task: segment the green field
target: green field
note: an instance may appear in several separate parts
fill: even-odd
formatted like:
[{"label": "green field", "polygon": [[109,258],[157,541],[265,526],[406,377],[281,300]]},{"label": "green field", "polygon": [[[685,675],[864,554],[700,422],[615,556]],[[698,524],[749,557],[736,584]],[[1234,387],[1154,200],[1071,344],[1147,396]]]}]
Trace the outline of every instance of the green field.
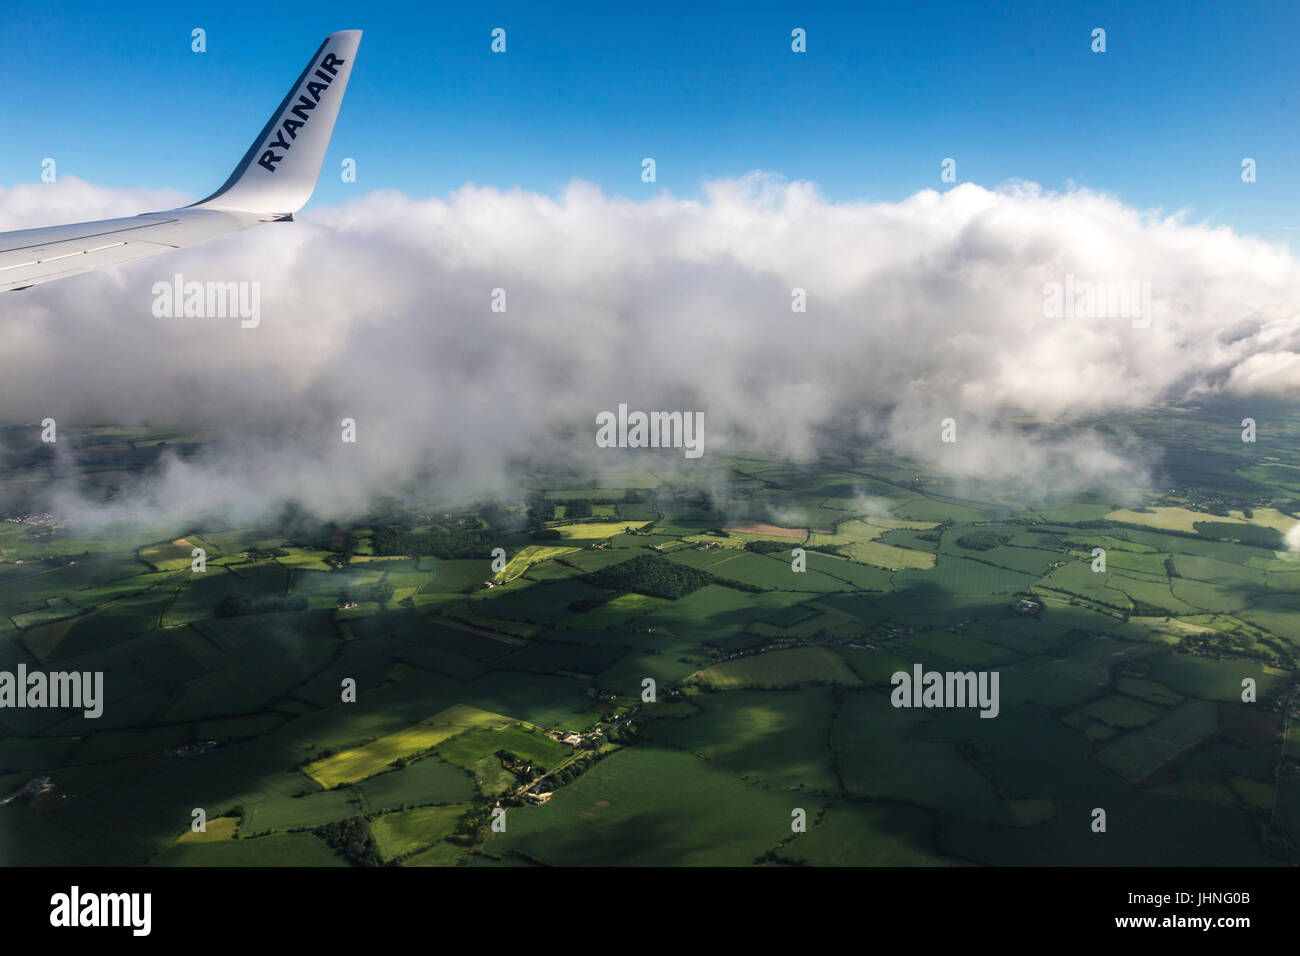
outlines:
[{"label": "green field", "polygon": [[509,561],[504,570],[495,576],[497,582],[510,582],[522,576],[533,566],[576,552],[578,548],[530,545],[517,552]]},{"label": "green field", "polygon": [[1135,731],[1116,741],[1097,754],[1097,761],[1135,782],[1146,778],[1178,754],[1199,743],[1219,728],[1213,706],[1202,701],[1194,701],[1180,706],[1161,719],[1141,730]]},{"label": "green field", "polygon": [[386,861],[412,855],[442,841],[455,832],[456,822],[468,808],[469,804],[450,804],[452,805],[422,807],[381,815],[371,822],[370,828],[381,856]]},{"label": "green field", "polygon": [[803,683],[820,682],[851,684],[859,683],[858,678],[837,653],[823,648],[796,648],[745,657],[713,666],[700,672],[700,681],[720,690],[728,690],[751,687],[768,688],[788,687]]},{"label": "green field", "polygon": [[627,522],[600,522],[562,525],[555,528],[564,539],[577,541],[598,540],[622,534],[626,528],[639,529],[649,522],[643,521],[631,521]]},{"label": "green field", "polygon": [[268,866],[301,867],[325,867],[346,865],[321,841],[306,832],[257,838],[204,843],[178,843],[164,851],[152,863],[161,866],[255,867]]},{"label": "green field", "polygon": [[431,749],[449,738],[476,728],[500,726],[510,723],[509,718],[465,705],[455,705],[414,726],[379,738],[361,746],[348,749],[303,767],[303,772],[327,789],[345,783],[360,781],[382,771],[395,760]]},{"label": "green field", "polygon": [[[1148,408],[1087,424],[1149,451],[1150,481],[1131,487],[1085,487],[1090,479],[1026,491],[1012,481],[978,482],[859,440],[827,441],[802,462],[737,448],[662,470],[651,459],[593,474],[521,467],[512,497],[446,500],[437,481],[421,496],[389,488],[365,515],[318,515],[292,509],[260,521],[133,516],[111,526],[80,527],[30,506],[50,475],[37,448],[0,459],[0,671],[41,668],[103,673],[103,715],[90,723],[71,707],[0,708],[0,824],[7,863],[18,865],[369,866],[932,866],[1293,866],[1300,863],[1300,786],[1295,785],[1300,681],[1300,558],[1280,542],[1300,513],[1300,414],[1268,409],[1269,442],[1251,446],[1224,425],[1248,413],[1207,402],[1176,413]],[[68,460],[94,460],[82,492],[112,502],[121,484],[148,478],[164,440],[197,451],[203,440],[185,430],[68,428]],[[892,676],[916,667],[943,672],[997,672],[997,717],[963,706],[895,707]],[[1091,834],[1088,815],[1107,809],[1107,838]],[[209,814],[206,834],[187,830],[195,806]],[[191,548],[207,550],[207,571],[191,571]],[[489,827],[499,801],[509,823],[504,834]],[[511,556],[503,572],[490,568],[494,547]],[[1092,548],[1106,549],[1106,570],[1092,571]],[[805,547],[806,571],[792,567],[792,547]]]},{"label": "green field", "polygon": [[504,727],[480,728],[467,731],[441,744],[438,748],[439,755],[449,763],[463,767],[471,767],[479,761],[501,750],[508,751],[547,767],[553,767],[573,753],[573,749],[536,730],[516,723]]},{"label": "green field", "polygon": [[483,850],[491,854],[517,853],[550,865],[744,865],[771,850],[790,833],[791,813],[798,807],[815,817],[822,800],[803,794],[782,794],[754,787],[690,754],[647,748],[638,748],[606,758],[541,807],[522,807],[508,812],[506,833],[489,835]]}]

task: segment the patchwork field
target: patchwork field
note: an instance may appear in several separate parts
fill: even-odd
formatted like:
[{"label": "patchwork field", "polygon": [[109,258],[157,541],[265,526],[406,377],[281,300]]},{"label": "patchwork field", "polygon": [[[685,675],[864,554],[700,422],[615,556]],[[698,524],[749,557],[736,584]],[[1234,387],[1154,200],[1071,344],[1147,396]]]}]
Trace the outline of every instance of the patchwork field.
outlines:
[{"label": "patchwork field", "polygon": [[578,548],[531,545],[523,548],[510,559],[504,570],[495,576],[495,580],[502,582],[510,582],[522,576],[533,566],[576,552]]},{"label": "patchwork field", "polygon": [[649,523],[648,521],[630,521],[626,522],[602,522],[562,525],[555,528],[563,538],[571,540],[599,540],[622,534],[629,528],[637,530]]},{"label": "patchwork field", "polygon": [[[0,457],[0,672],[62,669],[103,674],[102,716],[89,723],[75,707],[0,707],[0,823],[6,862],[18,865],[347,866],[801,866],[1293,866],[1299,863],[1300,559],[1281,539],[1299,520],[1300,415],[1270,411],[1269,447],[1207,439],[1242,414],[1209,407],[1173,415],[1146,409],[1091,425],[1150,448],[1151,487],[1046,489],[979,485],[853,439],[801,463],[740,452],[583,475],[520,471],[518,499],[445,501],[390,500],[359,520],[288,513],[259,527],[222,527],[214,517],[172,528],[153,517],[95,530],[26,506],[49,467],[27,453]],[[893,674],[921,669],[997,678],[996,706],[895,706]],[[143,476],[162,436],[67,430],[68,453],[118,465],[94,475]],[[1090,813],[1105,807],[1111,839],[1093,839]],[[188,830],[194,806],[208,812],[206,833]],[[191,571],[192,547],[207,551],[207,570]],[[503,572],[490,569],[495,547],[511,556]],[[491,829],[495,810],[506,812],[506,832]],[[109,479],[91,493],[112,501]]]},{"label": "patchwork field", "polygon": [[836,546],[845,555],[855,561],[889,570],[918,569],[934,568],[935,556],[929,552],[882,543],[880,539],[886,533],[898,530],[927,530],[934,527],[933,523],[904,521],[892,519],[856,519],[840,523],[831,534],[813,533],[808,541],[811,546]]},{"label": "patchwork field", "polygon": [[780,650],[744,657],[707,668],[699,673],[701,682],[721,691],[749,687],[778,688],[819,681],[831,683],[856,684],[860,681],[839,655],[825,648],[800,648],[788,650]]},{"label": "patchwork field", "polygon": [[452,805],[422,807],[379,816],[369,825],[380,855],[386,862],[394,859],[411,855],[443,841],[455,832],[457,820],[469,809],[469,804],[450,804]]},{"label": "patchwork field", "polygon": [[473,729],[509,725],[510,718],[464,705],[456,705],[435,715],[422,723],[312,763],[303,768],[303,772],[326,789],[345,783],[357,782],[382,771],[395,760],[431,749],[449,738]]}]

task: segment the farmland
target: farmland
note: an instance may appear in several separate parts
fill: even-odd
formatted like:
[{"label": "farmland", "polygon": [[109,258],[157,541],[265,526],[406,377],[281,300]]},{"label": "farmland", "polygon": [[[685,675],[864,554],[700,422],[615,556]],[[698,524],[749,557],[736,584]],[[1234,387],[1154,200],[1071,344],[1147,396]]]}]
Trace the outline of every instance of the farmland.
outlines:
[{"label": "farmland", "polygon": [[430,749],[447,739],[472,729],[502,725],[508,722],[507,718],[474,708],[456,705],[413,727],[381,737],[360,747],[352,748],[310,764],[303,768],[304,773],[328,789],[340,784],[359,781],[378,773],[395,760],[411,756]]},{"label": "farmland", "polygon": [[[1208,409],[1174,419],[1150,410],[1102,423],[1164,449],[1149,488],[1079,490],[1055,498],[965,485],[891,451],[864,447],[794,464],[755,453],[590,476],[529,474],[516,500],[398,501],[369,516],[233,527],[212,519],[166,527],[142,520],[96,531],[25,514],[23,502],[39,466],[13,455],[0,472],[0,667],[103,673],[103,716],[92,721],[71,708],[0,708],[0,844],[8,864],[241,866],[666,865],[1293,865],[1300,861],[1297,658],[1300,654],[1300,558],[1282,543],[1300,508],[1283,476],[1300,464],[1300,417],[1279,414],[1270,448],[1204,442],[1241,414]],[[925,671],[998,674],[996,718],[965,706],[896,706],[893,676]],[[106,460],[103,429],[70,434],[71,447]],[[1096,839],[1089,822],[1100,805],[1116,839]],[[206,832],[189,829],[195,806],[207,813]]]},{"label": "farmland", "polygon": [[798,648],[773,651],[761,655],[749,656],[712,666],[700,672],[700,680],[719,690],[753,687],[773,689],[815,681],[857,684],[858,680],[840,655],[822,648]]}]

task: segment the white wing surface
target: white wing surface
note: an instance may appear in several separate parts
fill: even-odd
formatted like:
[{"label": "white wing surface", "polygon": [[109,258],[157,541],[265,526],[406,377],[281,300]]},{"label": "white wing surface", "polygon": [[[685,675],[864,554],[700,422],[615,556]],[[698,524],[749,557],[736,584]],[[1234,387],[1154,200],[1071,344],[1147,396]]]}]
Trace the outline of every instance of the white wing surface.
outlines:
[{"label": "white wing surface", "polygon": [[315,188],[360,41],[361,31],[343,31],[329,34],[229,178],[216,192],[192,206],[133,217],[0,233],[0,291],[18,289],[152,255],[267,222],[289,220],[307,202]]}]

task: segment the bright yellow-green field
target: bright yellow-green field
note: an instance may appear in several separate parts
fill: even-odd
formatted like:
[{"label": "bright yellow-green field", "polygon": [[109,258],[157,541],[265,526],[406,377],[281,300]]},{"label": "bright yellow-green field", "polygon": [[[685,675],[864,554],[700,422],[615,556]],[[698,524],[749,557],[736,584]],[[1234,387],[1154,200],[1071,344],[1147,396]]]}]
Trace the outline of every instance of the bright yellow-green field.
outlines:
[{"label": "bright yellow-green field", "polygon": [[191,566],[193,545],[187,539],[181,538],[169,543],[162,543],[139,549],[139,558],[160,570],[175,570]]},{"label": "bright yellow-green field", "polygon": [[934,568],[937,557],[931,553],[885,544],[878,540],[881,535],[894,529],[927,530],[937,527],[935,523],[876,518],[850,520],[839,525],[836,534],[810,534],[810,545],[842,545],[844,553],[855,561],[891,570]]},{"label": "bright yellow-green field", "polygon": [[507,717],[466,705],[455,705],[416,725],[315,762],[303,768],[304,772],[327,790],[339,784],[357,782],[384,770],[396,759],[418,753],[431,748],[451,737],[470,729],[504,727],[516,722]]},{"label": "bright yellow-green field", "polygon": [[1129,623],[1143,626],[1156,631],[1180,637],[1185,636],[1198,637],[1215,633],[1215,629],[1189,620],[1171,619],[1167,620],[1159,617],[1134,616],[1129,619]]},{"label": "bright yellow-green field", "polygon": [[621,521],[619,522],[598,522],[566,525],[555,528],[564,539],[577,540],[597,540],[623,533],[624,529],[628,527],[638,529],[650,523],[649,521]]},{"label": "bright yellow-green field", "polygon": [[200,843],[224,841],[235,838],[240,820],[234,817],[222,817],[206,821],[206,832],[196,832],[192,830],[188,830],[174,842],[179,843]]},{"label": "bright yellow-green field", "polygon": [[934,554],[898,547],[877,542],[864,542],[849,546],[844,552],[854,561],[890,570],[917,569],[929,569],[935,566],[936,558]]},{"label": "bright yellow-green field", "polygon": [[1217,516],[1180,507],[1154,507],[1151,513],[1136,512],[1128,509],[1120,509],[1109,513],[1104,517],[1109,520],[1147,526],[1161,530],[1176,530],[1192,533],[1196,531],[1194,524],[1198,522],[1249,523],[1240,518],[1229,516]]},{"label": "bright yellow-green field", "polygon": [[520,550],[508,563],[504,570],[495,575],[495,580],[499,582],[507,582],[512,581],[524,574],[533,565],[581,550],[575,547],[555,546],[529,545]]},{"label": "bright yellow-green field", "polygon": [[[1248,520],[1252,523],[1268,527],[1285,534],[1298,524],[1296,519],[1273,508],[1253,508],[1253,518]],[[1239,511],[1234,511],[1230,514],[1244,519],[1244,514]]]},{"label": "bright yellow-green field", "polygon": [[842,544],[860,541],[876,540],[884,533],[893,530],[930,530],[938,526],[936,522],[913,521],[884,518],[866,518],[847,521],[840,524],[835,534],[827,534],[813,533],[814,543]]},{"label": "bright yellow-green field", "polygon": [[1122,509],[1111,512],[1104,516],[1110,520],[1142,525],[1161,530],[1174,530],[1194,533],[1196,522],[1219,522],[1231,524],[1250,524],[1273,529],[1284,535],[1297,525],[1297,520],[1273,508],[1258,508],[1253,510],[1253,517],[1247,520],[1241,511],[1231,511],[1229,516],[1217,516],[1180,507],[1154,507],[1151,514]]}]

